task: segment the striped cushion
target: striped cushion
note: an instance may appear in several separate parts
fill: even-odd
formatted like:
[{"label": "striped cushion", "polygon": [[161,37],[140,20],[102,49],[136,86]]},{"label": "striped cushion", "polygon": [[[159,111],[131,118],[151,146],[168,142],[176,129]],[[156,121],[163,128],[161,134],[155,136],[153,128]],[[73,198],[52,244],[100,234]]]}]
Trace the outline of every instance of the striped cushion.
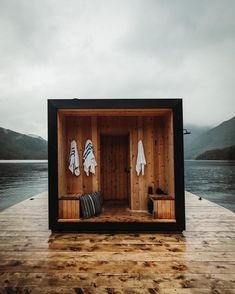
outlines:
[{"label": "striped cushion", "polygon": [[88,218],[99,215],[101,213],[102,209],[102,200],[101,193],[99,192],[93,192],[95,193],[85,194],[80,197],[80,212],[81,218]]}]

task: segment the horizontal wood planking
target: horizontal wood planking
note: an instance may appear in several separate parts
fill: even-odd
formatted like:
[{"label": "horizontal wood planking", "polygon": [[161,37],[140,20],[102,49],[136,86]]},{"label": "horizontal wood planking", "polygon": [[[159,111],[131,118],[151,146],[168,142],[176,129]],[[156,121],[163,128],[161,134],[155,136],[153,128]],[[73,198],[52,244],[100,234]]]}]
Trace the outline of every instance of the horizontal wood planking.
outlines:
[{"label": "horizontal wood planking", "polygon": [[165,115],[170,112],[171,112],[171,109],[167,108],[162,108],[152,109],[154,108],[148,109],[128,109],[124,108],[126,109],[62,109],[58,110],[58,113],[62,115],[71,116],[96,116],[100,117],[105,116],[160,116]]}]

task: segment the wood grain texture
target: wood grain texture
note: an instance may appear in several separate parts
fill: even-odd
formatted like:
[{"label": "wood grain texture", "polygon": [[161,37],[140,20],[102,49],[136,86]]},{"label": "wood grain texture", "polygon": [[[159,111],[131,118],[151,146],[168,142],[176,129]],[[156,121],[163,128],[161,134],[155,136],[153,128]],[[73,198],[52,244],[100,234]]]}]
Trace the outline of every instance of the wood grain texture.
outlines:
[{"label": "wood grain texture", "polygon": [[128,202],[128,175],[127,170],[129,167],[128,161],[128,157],[129,143],[128,136],[123,136],[117,135],[115,136],[102,136],[101,139],[101,189],[104,200],[119,200]]},{"label": "wood grain texture", "polygon": [[80,216],[80,202],[77,198],[77,200],[69,199],[60,199],[59,202],[59,219],[75,219],[79,220]]},{"label": "wood grain texture", "polygon": [[99,116],[97,117],[108,116],[110,117],[115,116],[162,116],[172,111],[168,108],[158,108],[152,109],[154,108],[148,109],[142,109],[144,108],[138,109],[129,109],[123,108],[125,109],[61,109],[57,112],[61,115],[70,116]]},{"label": "wood grain texture", "polygon": [[235,237],[235,214],[227,209],[206,200],[199,201],[195,195],[186,192],[186,203],[187,230],[180,234],[173,233],[109,234],[62,233],[51,233],[48,229],[47,193],[41,194],[4,210],[0,214],[0,293],[161,293],[194,293],[198,294],[209,293],[235,293],[235,249],[234,245]]},{"label": "wood grain texture", "polygon": [[[125,110],[123,115],[121,115],[121,110],[115,111],[111,116],[109,110],[104,111],[103,117],[101,111],[98,115],[96,110],[89,113],[85,110],[74,111],[64,110],[59,111],[58,120],[58,138],[59,162],[58,166],[59,172],[59,198],[64,196],[79,195],[100,190],[106,195],[104,199],[128,199],[129,207],[134,211],[147,211],[147,201],[148,187],[152,187],[153,191],[160,188],[174,198],[175,197],[174,186],[174,169],[173,136],[172,111],[163,109],[153,110],[141,110],[137,116],[137,110]],[[86,176],[83,170],[83,162],[82,158],[86,139],[92,139],[97,163],[96,171],[95,175]],[[70,144],[72,140],[76,140],[80,159],[80,171],[81,173],[79,177],[72,175],[68,168],[67,164],[69,160]],[[138,146],[138,140],[142,140],[144,148],[147,165],[145,167],[145,175],[136,176],[136,166]],[[103,148],[101,138],[109,136],[120,138],[116,141],[103,143]],[[128,141],[126,146],[120,144],[122,135],[128,137]],[[123,167],[124,163],[126,172],[129,176],[123,174]],[[106,146],[106,150],[102,151],[102,149]],[[101,176],[101,168],[104,172]]]},{"label": "wood grain texture", "polygon": [[64,149],[66,142],[66,133],[65,128],[66,126],[65,121],[65,117],[60,115],[58,115],[57,118],[57,122],[58,126],[57,130],[58,136],[58,147],[57,145],[58,151],[58,191],[59,195],[64,195],[66,192],[66,184],[67,186],[66,179],[67,179],[66,174],[66,168],[67,168],[66,164],[67,160],[65,152],[66,152],[65,147]]}]

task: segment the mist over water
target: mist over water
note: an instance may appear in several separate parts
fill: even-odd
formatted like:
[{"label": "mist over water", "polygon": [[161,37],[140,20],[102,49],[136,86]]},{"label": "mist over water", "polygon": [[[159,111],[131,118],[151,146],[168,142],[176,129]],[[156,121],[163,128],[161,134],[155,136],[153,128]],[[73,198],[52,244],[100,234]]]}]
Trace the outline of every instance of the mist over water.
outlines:
[{"label": "mist over water", "polygon": [[[189,160],[185,162],[185,188],[186,190],[223,206],[235,212],[235,161],[199,161]],[[0,161],[0,210],[1,210],[44,191],[47,191],[48,175],[48,168],[47,161]]]}]

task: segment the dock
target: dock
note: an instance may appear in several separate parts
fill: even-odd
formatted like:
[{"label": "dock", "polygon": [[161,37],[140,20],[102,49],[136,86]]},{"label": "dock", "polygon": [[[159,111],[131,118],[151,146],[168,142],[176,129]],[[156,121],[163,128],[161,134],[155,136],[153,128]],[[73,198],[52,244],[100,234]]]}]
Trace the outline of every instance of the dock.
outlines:
[{"label": "dock", "polygon": [[48,214],[47,193],[45,192],[26,200],[0,212],[0,293],[105,293],[112,294],[128,293],[132,294],[155,293],[173,294],[178,293],[186,294],[190,293],[201,294],[207,293],[220,294],[235,293],[235,213],[203,198],[200,202],[199,197],[188,192],[186,194],[186,230],[182,234],[168,233],[95,234],[67,233],[52,233],[48,228]]}]

